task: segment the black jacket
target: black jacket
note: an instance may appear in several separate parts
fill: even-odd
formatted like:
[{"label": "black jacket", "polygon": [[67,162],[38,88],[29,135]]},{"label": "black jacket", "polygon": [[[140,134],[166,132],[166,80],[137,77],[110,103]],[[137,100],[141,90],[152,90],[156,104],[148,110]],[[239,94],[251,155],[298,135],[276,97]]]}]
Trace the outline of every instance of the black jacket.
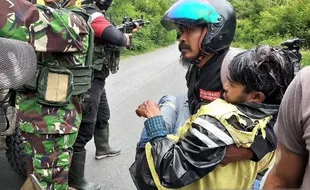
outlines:
[{"label": "black jacket", "polygon": [[[215,136],[209,136],[208,130],[196,123],[192,123],[191,127],[203,134],[213,139],[211,140],[218,139],[216,142],[217,147],[210,147],[201,141],[201,139],[190,130],[186,134],[183,138],[176,142],[166,137],[162,137],[156,138],[151,141],[152,148],[151,151],[154,161],[156,172],[157,172],[162,185],[169,188],[180,188],[192,183],[202,178],[209,173],[213,171],[218,164],[222,161],[225,155],[227,145],[224,143]],[[136,157],[135,161],[130,168],[130,173],[137,188],[142,190],[146,189],[151,190],[156,188],[148,166],[144,149],[137,149]],[[270,105],[252,103],[248,104],[237,105],[239,110],[252,118],[260,119],[271,115],[275,118],[269,122],[264,130],[272,130],[279,106],[275,105]],[[200,117],[215,125],[227,134],[229,134],[223,125],[214,118],[209,116],[202,116],[204,115],[198,117]],[[245,126],[242,130],[252,130],[248,128],[252,126],[249,121],[249,125]],[[236,123],[232,121],[231,123]]]}]

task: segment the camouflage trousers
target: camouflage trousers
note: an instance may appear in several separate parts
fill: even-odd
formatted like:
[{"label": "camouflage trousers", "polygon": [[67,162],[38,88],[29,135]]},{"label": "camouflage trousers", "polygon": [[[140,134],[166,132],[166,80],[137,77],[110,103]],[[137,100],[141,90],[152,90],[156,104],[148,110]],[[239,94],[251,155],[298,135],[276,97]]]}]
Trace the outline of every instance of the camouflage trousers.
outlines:
[{"label": "camouflage trousers", "polygon": [[68,190],[68,177],[72,156],[73,151],[72,147],[76,139],[78,133],[62,134],[40,134],[21,132],[24,138],[24,145],[26,153],[27,173],[35,175],[42,187],[48,190],[52,189],[61,190]]}]

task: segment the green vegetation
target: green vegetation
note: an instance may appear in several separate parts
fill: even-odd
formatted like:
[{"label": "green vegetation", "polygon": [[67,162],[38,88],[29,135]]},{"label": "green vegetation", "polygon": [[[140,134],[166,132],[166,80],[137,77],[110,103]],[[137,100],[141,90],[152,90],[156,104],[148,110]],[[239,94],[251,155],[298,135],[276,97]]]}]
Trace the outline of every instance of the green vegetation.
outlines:
[{"label": "green vegetation", "polygon": [[138,53],[150,51],[160,47],[166,46],[175,42],[176,40],[176,31],[168,32],[161,26],[160,22],[161,18],[165,12],[172,4],[175,0],[122,0],[120,1],[113,1],[112,5],[107,12],[106,15],[107,18],[116,25],[121,24],[123,17],[130,17],[136,19],[142,16],[144,20],[150,21],[150,24],[144,27],[133,35],[133,51],[124,49],[122,54],[126,56],[130,55],[134,55]]},{"label": "green vegetation", "polygon": [[256,45],[266,44],[273,45],[277,45],[289,38],[303,38],[307,40],[303,45],[304,50],[302,52],[303,56],[302,65],[310,65],[310,51],[308,50],[310,47],[310,18],[308,15],[310,11],[310,0],[230,0],[237,12],[238,26],[233,46],[244,48],[250,48]]},{"label": "green vegetation", "polygon": [[301,51],[303,57],[302,58],[302,66],[305,66],[310,65],[310,51],[309,50],[305,51],[303,51],[305,50]]},{"label": "green vegetation", "polygon": [[[307,39],[303,47],[303,65],[310,65],[310,51],[307,49],[310,48],[310,18],[308,15],[310,12],[310,0],[229,0],[236,9],[238,22],[236,35],[232,46],[243,48],[251,48],[257,45],[266,44],[275,46],[288,39],[297,37]],[[176,31],[168,32],[161,26],[160,21],[162,16],[175,0],[114,0],[113,4],[105,16],[117,25],[121,24],[123,16],[131,17],[135,19],[143,15],[143,18],[152,23],[142,29],[133,36],[134,47],[133,51],[124,49],[122,54],[125,56],[132,55],[153,50],[157,48],[171,44],[176,41]]]}]

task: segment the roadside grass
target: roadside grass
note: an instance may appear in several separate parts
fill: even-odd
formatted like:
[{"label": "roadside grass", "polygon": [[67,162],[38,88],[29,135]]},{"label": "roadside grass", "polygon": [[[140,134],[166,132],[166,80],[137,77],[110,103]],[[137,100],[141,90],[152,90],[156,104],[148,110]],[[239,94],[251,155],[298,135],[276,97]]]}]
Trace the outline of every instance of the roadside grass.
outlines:
[{"label": "roadside grass", "polygon": [[310,50],[303,50],[301,51],[302,57],[302,62],[301,60],[302,64],[303,67],[308,66],[310,65]]}]

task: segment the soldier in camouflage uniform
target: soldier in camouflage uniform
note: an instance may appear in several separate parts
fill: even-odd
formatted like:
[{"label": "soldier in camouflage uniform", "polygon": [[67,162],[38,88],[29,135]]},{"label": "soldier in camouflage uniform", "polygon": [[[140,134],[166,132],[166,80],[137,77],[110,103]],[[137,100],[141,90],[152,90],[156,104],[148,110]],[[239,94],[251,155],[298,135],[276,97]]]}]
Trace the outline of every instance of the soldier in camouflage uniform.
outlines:
[{"label": "soldier in camouflage uniform", "polygon": [[[95,158],[98,160],[107,157],[120,155],[121,150],[110,146],[109,140],[110,132],[109,134],[110,125],[109,127],[110,111],[105,86],[107,76],[108,78],[110,72],[113,74],[117,72],[120,58],[120,47],[130,47],[130,34],[123,33],[114,26],[106,19],[102,13],[108,9],[112,2],[112,0],[81,0],[82,7],[90,16],[89,22],[94,32],[94,44],[93,59],[94,77],[91,88],[86,92],[84,101],[83,102],[83,114],[82,121],[77,139],[74,145],[73,144],[74,150],[72,165],[69,175],[69,185],[78,189],[84,190],[95,189],[95,184],[88,182],[84,176],[84,167],[81,163],[85,162],[86,153],[85,146],[92,139],[93,135],[96,148]],[[137,29],[139,26],[137,23]]]},{"label": "soldier in camouflage uniform", "polygon": [[[85,174],[86,151],[84,148],[82,151],[76,151],[76,146],[75,148],[73,144],[74,151],[70,168],[69,177],[69,186],[76,189],[83,190],[98,190],[102,188],[99,184],[91,183],[87,182],[87,181],[84,174]],[[80,15],[86,20],[89,21],[90,28],[92,28],[91,23],[91,17],[90,19],[87,13],[82,9],[77,7],[76,5],[77,1],[73,0],[56,0],[59,5]],[[55,4],[51,3],[55,1],[54,0],[39,0],[35,3],[41,4],[39,5],[55,6]],[[82,123],[80,126],[79,132],[82,128],[82,133],[83,135],[85,130],[89,130],[93,129],[85,125],[84,128]],[[92,86],[90,90],[94,88],[92,87],[97,87],[97,85],[94,85],[93,81],[96,81],[96,72],[95,72],[92,79]],[[84,95],[84,100],[85,100],[89,99],[88,95],[89,91]],[[92,68],[96,70],[97,69],[96,65],[92,64]],[[93,54],[93,50],[89,48],[89,53]],[[101,93],[102,89],[95,89],[99,91],[96,93]],[[82,107],[88,109],[84,102]],[[80,138],[78,138],[77,139],[75,143],[80,142]],[[104,58],[104,53],[100,52],[102,55]],[[104,84],[104,80],[99,82]],[[81,117],[83,118],[86,116],[84,115]],[[79,137],[80,136],[80,132],[78,136]],[[102,63],[98,63],[101,64],[102,66]],[[95,97],[90,97],[93,98]],[[83,112],[85,111],[84,109]]]},{"label": "soldier in camouflage uniform", "polygon": [[4,0],[0,8],[0,36],[25,41],[32,45],[37,54],[38,66],[36,77],[22,88],[17,94],[16,106],[18,110],[18,114],[19,126],[25,139],[25,145],[27,164],[27,173],[35,175],[43,189],[68,189],[68,175],[70,164],[72,157],[72,146],[75,141],[81,120],[81,95],[89,89],[91,80],[92,70],[87,60],[92,60],[87,50],[91,49],[90,28],[83,18],[74,13],[64,9],[57,10],[49,7],[39,5],[35,6],[25,0]]},{"label": "soldier in camouflage uniform", "polygon": [[[85,95],[83,106],[83,116],[76,142],[73,144],[74,152],[70,169],[69,178],[69,186],[81,190],[87,190],[100,189],[99,185],[87,181],[84,174],[86,157],[85,145],[90,140],[94,134],[96,149],[96,159],[100,159],[109,156],[115,156],[120,153],[120,149],[111,148],[109,144],[109,125],[108,121],[110,117],[110,112],[105,89],[105,80],[109,74],[109,70],[114,73],[119,69],[111,65],[118,65],[119,59],[120,47],[130,45],[130,35],[122,33],[107,20],[106,20],[101,12],[106,10],[110,5],[112,1],[110,0],[83,0],[81,3],[83,8],[90,16],[88,20],[89,23],[94,32],[94,42],[93,58],[94,78],[92,81],[92,86]],[[68,9],[72,9],[73,1],[66,0],[61,1],[62,5],[68,5]],[[38,0],[38,3],[48,4],[47,0]]]}]

